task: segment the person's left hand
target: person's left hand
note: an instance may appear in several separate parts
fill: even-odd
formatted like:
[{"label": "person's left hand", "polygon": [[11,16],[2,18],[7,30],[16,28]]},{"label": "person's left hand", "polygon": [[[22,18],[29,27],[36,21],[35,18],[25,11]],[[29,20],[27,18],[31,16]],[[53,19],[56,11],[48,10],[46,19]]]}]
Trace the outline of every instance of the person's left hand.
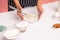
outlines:
[{"label": "person's left hand", "polygon": [[38,14],[38,20],[40,18],[43,11],[43,10],[42,6],[37,6]]}]

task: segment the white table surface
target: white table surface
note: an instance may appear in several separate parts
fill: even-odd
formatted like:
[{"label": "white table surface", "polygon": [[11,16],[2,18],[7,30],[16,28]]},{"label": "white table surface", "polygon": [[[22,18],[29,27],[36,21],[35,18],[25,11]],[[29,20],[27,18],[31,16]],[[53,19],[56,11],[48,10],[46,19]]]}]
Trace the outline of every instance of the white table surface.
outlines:
[{"label": "white table surface", "polygon": [[[44,11],[39,21],[35,23],[30,24],[26,31],[26,32],[23,33],[19,35],[20,36],[16,39],[14,40],[60,40],[60,29],[56,29],[52,28],[53,24],[58,23],[60,23],[60,22],[53,18],[52,17],[55,12],[56,14],[56,10],[55,10],[58,6],[58,2],[53,2],[55,3],[51,3],[42,5],[44,9]],[[0,25],[4,25],[8,27],[9,28],[14,28],[16,26],[14,26],[16,21],[20,20],[19,19],[17,15],[16,16],[16,11],[10,11],[12,12],[7,12],[0,14]],[[3,40],[2,37],[3,39],[2,35],[4,34],[0,33],[0,40]],[[28,10],[27,8],[26,10]],[[35,12],[35,11],[34,10],[34,12]]]}]

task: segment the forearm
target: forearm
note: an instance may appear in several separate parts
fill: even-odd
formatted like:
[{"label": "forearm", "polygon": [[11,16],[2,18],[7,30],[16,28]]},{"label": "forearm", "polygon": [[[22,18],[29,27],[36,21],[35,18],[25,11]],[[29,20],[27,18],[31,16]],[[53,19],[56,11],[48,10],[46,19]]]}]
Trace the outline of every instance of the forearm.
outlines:
[{"label": "forearm", "polygon": [[13,0],[17,8],[17,9],[21,10],[22,8],[19,2],[19,0]]},{"label": "forearm", "polygon": [[37,6],[41,6],[42,2],[42,0],[38,0],[37,2]]},{"label": "forearm", "polygon": [[38,0],[37,2],[37,6],[38,14],[38,20],[40,18],[43,11],[43,9],[41,5],[42,4],[42,0]]},{"label": "forearm", "polygon": [[41,7],[42,1],[43,0],[38,0],[37,3],[37,9],[41,11],[42,9],[42,5]]},{"label": "forearm", "polygon": [[37,3],[37,9],[42,9],[41,3],[42,5],[42,0],[38,0]]}]

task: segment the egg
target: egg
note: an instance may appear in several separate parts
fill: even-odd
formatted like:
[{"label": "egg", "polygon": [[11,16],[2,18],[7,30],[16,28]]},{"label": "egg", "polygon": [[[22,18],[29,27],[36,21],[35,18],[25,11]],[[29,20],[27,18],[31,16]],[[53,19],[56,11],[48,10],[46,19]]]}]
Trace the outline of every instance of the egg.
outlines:
[{"label": "egg", "polygon": [[55,14],[55,16],[56,18],[60,16],[60,15],[57,11]]}]

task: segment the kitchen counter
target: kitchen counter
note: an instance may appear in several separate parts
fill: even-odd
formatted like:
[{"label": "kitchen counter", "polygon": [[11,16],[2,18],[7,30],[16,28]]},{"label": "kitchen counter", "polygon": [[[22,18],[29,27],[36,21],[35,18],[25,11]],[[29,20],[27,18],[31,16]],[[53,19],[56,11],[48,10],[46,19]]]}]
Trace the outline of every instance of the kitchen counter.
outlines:
[{"label": "kitchen counter", "polygon": [[[21,40],[19,39],[24,40],[60,40],[60,29],[57,29],[53,28],[53,24],[58,23],[60,23],[60,22],[56,20],[56,19],[52,17],[54,13],[55,15],[56,11],[55,8],[56,10],[58,6],[58,2],[52,2],[54,3],[44,4],[42,5],[44,9],[44,11],[39,21],[35,23],[30,24],[27,29],[26,32],[20,34],[18,38],[14,39],[17,40]],[[2,13],[0,15],[0,25],[4,25],[9,28],[15,28],[15,22],[19,20],[19,18],[16,14],[16,11],[12,11],[8,12]],[[0,33],[0,40],[2,40],[3,36],[2,38],[2,33]],[[28,9],[25,10],[28,11]],[[35,8],[34,7],[34,9],[35,9]],[[35,11],[34,10],[34,12],[35,12]]]}]

